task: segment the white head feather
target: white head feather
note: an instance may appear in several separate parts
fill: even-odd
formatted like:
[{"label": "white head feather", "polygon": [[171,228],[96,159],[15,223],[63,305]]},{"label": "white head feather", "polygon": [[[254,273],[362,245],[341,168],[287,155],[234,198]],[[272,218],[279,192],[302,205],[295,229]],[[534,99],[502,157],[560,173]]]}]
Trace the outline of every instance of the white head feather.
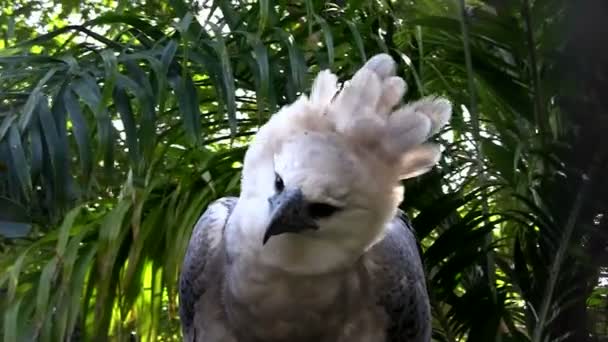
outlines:
[{"label": "white head feather", "polygon": [[[400,180],[416,176],[428,171],[437,163],[440,157],[439,149],[426,141],[447,123],[451,115],[451,105],[447,100],[428,97],[395,109],[407,89],[404,80],[395,76],[395,61],[385,53],[373,57],[356,73],[348,85],[338,93],[337,77],[329,71],[321,71],[313,83],[310,98],[303,96],[292,104],[283,108],[260,129],[245,156],[241,195],[228,226],[228,250],[234,255],[246,255],[263,264],[302,274],[313,274],[331,271],[351,264],[382,237],[387,222],[393,218],[403,197]],[[263,247],[261,241],[270,219],[268,199],[275,194],[275,174],[280,174],[286,186],[299,187],[308,201],[331,203],[344,209],[319,222],[320,229],[299,234],[284,234],[274,237]]]}]

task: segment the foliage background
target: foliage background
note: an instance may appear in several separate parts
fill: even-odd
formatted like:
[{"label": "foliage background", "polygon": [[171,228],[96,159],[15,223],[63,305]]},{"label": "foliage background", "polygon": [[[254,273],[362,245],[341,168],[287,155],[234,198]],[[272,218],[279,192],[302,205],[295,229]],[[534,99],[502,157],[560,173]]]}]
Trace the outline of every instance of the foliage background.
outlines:
[{"label": "foliage background", "polygon": [[194,223],[211,199],[238,192],[241,160],[249,138],[272,113],[309,89],[311,79],[320,69],[330,68],[346,80],[370,55],[385,51],[399,61],[399,72],[409,83],[408,100],[437,93],[452,99],[455,111],[451,125],[437,137],[445,148],[442,164],[431,173],[407,183],[403,209],[410,214],[422,244],[433,308],[434,341],[605,341],[606,309],[605,267],[608,262],[605,218],[608,198],[606,138],[606,87],[605,6],[601,1],[516,0],[426,1],[361,0],[357,1],[206,1],[192,4],[181,1],[42,1],[2,0],[0,22],[0,290],[0,333],[6,341],[41,340],[179,340],[176,286],[180,263]]}]

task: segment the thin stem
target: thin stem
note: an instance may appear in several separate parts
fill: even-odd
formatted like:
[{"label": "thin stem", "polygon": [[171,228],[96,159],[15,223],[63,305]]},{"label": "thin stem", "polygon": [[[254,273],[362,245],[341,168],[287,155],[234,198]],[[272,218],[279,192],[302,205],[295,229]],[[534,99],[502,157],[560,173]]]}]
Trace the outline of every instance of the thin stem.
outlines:
[{"label": "thin stem", "polygon": [[[459,0],[461,15],[461,29],[463,37],[463,46],[467,75],[467,79],[470,103],[469,110],[475,143],[477,173],[478,175],[478,184],[482,189],[480,193],[483,199],[481,202],[484,216],[484,225],[489,225],[488,215],[489,211],[487,195],[485,188],[487,181],[487,175],[484,168],[483,158],[483,154],[481,146],[480,125],[480,121],[477,108],[476,89],[470,47],[470,40],[468,20],[468,16],[466,12],[464,0]],[[493,251],[490,248],[493,239],[491,231],[485,236],[484,246],[488,249],[485,268],[487,278],[493,297],[494,303],[497,300],[495,288],[495,272],[494,267],[495,263]]]},{"label": "thin stem", "polygon": [[552,301],[555,288],[562,264],[569,246],[571,237],[577,222],[582,206],[585,201],[586,197],[590,190],[593,178],[603,159],[602,153],[597,153],[587,172],[582,175],[581,184],[566,223],[564,232],[561,239],[560,243],[550,270],[548,282],[545,287],[544,295],[538,315],[538,321],[533,334],[532,342],[541,342],[545,325],[547,321],[548,312]]},{"label": "thin stem", "polygon": [[523,16],[526,32],[526,38],[528,50],[528,54],[532,83],[534,90],[535,116],[535,120],[539,130],[540,136],[544,139],[546,131],[544,109],[544,103],[542,91],[540,83],[540,76],[538,69],[537,59],[532,21],[530,13],[530,4],[529,0],[523,0],[522,9],[522,18]]},{"label": "thin stem", "polygon": [[445,336],[444,336],[448,342],[455,342],[457,341],[454,335],[447,319],[439,303],[438,303],[434,300],[432,300],[432,308],[434,309],[435,313],[435,317],[437,317],[438,321],[444,332]]}]

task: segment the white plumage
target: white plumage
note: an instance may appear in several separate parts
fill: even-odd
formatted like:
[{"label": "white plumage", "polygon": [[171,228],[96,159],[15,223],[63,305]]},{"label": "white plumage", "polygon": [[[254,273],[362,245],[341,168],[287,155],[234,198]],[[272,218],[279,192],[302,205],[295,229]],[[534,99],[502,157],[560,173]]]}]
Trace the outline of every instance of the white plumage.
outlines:
[{"label": "white plumage", "polygon": [[240,197],[220,199],[209,207],[195,228],[184,262],[180,282],[180,312],[185,339],[191,341],[420,341],[430,340],[430,313],[423,270],[413,234],[398,207],[403,198],[401,179],[417,176],[431,169],[439,161],[440,149],[426,141],[449,121],[452,107],[447,100],[430,97],[398,107],[406,88],[405,82],[395,75],[395,64],[390,56],[383,54],[372,57],[338,93],[337,77],[327,70],[320,72],[313,84],[310,97],[303,96],[276,114],[260,129],[245,156]]}]

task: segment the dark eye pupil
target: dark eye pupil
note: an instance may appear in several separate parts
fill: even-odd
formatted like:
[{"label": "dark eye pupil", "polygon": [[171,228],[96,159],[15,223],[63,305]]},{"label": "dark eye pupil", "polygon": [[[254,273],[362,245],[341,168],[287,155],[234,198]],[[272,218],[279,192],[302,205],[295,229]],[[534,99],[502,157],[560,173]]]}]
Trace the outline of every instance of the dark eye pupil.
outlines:
[{"label": "dark eye pupil", "polygon": [[330,216],[339,210],[339,208],[329,204],[323,203],[311,203],[308,208],[309,214],[311,217],[316,218],[325,218]]},{"label": "dark eye pupil", "polygon": [[282,179],[277,173],[275,176],[275,187],[276,191],[280,192],[283,191],[284,187],[284,184]]}]

